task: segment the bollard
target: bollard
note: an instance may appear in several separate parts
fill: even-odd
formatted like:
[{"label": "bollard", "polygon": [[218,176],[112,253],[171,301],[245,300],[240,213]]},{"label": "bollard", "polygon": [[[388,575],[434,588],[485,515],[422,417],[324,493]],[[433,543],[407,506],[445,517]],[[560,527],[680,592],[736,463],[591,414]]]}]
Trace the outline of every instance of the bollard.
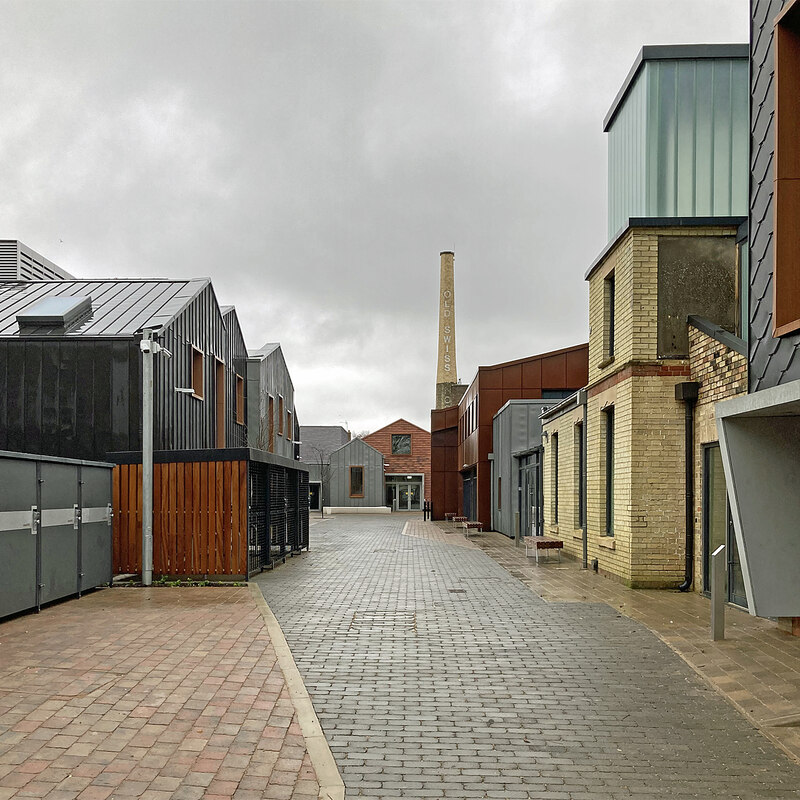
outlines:
[{"label": "bollard", "polygon": [[725,551],[725,545],[720,545],[711,555],[711,618],[712,640],[717,641],[724,640],[725,624],[725,593],[727,562]]}]

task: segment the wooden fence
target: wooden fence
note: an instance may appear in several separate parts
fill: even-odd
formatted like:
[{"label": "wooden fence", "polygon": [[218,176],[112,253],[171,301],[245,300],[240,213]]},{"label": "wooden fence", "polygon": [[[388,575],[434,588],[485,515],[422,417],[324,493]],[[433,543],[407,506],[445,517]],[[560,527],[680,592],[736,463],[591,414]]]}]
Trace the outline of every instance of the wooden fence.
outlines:
[{"label": "wooden fence", "polygon": [[[248,502],[247,497],[248,461],[191,461],[154,464],[153,511],[153,572],[157,575],[184,576],[248,576]],[[142,464],[121,464],[114,468],[113,481],[114,533],[113,568],[115,574],[141,573],[142,528]]]}]

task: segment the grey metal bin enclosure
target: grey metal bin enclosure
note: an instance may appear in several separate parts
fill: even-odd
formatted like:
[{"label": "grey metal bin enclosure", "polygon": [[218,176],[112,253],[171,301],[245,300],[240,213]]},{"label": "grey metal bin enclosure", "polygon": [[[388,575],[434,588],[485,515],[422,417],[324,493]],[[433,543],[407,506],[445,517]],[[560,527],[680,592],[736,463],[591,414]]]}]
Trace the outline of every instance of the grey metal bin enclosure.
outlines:
[{"label": "grey metal bin enclosure", "polygon": [[73,595],[112,581],[111,464],[0,451],[0,617],[31,609],[39,609],[42,604]]}]

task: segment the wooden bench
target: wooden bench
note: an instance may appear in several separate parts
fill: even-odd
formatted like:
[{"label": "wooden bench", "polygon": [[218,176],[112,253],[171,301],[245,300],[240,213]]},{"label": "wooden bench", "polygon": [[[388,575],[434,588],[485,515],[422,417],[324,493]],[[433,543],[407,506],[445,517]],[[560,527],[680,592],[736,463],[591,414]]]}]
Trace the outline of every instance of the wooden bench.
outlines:
[{"label": "wooden bench", "polygon": [[482,533],[482,523],[478,521],[467,521],[462,524],[465,530],[465,536],[469,537],[473,531],[477,532]]},{"label": "wooden bench", "polygon": [[558,554],[559,563],[561,559],[561,551],[564,545],[562,540],[560,540],[544,536],[524,536],[526,558],[528,554],[529,549],[533,549],[537,565],[539,564],[539,552],[545,550],[556,550]]}]

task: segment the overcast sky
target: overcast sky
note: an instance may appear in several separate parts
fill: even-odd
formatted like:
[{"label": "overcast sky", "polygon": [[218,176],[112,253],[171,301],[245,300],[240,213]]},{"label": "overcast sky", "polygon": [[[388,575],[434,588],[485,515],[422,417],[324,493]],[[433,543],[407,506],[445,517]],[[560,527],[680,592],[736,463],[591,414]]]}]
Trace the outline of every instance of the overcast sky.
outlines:
[{"label": "overcast sky", "polygon": [[748,0],[529,0],[525,2],[370,2],[239,2],[235,0],[59,2],[0,0],[0,187],[0,238],[18,238],[78,277],[118,276],[211,277],[221,304],[236,304],[249,348],[280,340],[295,384],[300,424],[342,424],[356,431],[373,430],[401,416],[428,429],[435,390],[439,251],[455,251],[458,375],[469,383],[477,367],[587,341],[586,269],[606,243],[606,144],[602,120],[642,44],[747,41]]}]

